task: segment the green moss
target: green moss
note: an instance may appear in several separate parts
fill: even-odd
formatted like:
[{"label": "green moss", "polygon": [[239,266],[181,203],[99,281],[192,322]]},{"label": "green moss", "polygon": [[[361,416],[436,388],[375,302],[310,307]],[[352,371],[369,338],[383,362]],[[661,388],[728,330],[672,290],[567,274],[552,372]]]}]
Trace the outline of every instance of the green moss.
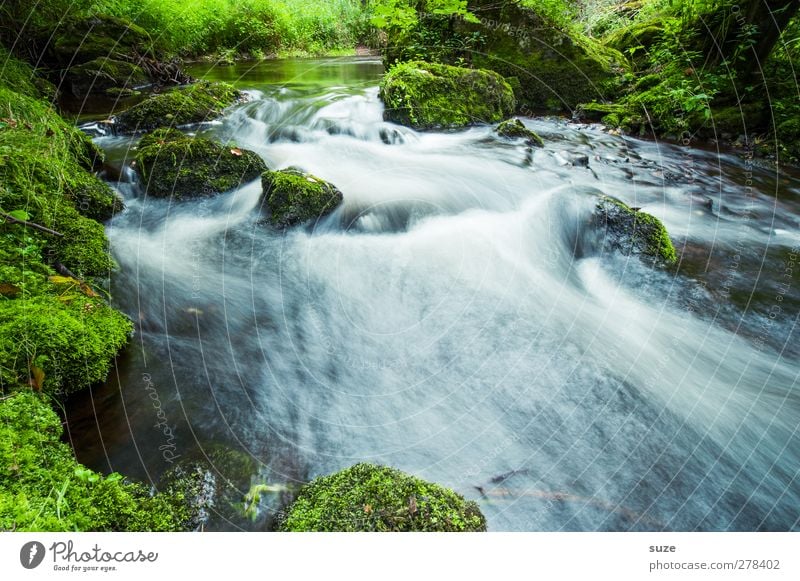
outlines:
[{"label": "green moss", "polygon": [[50,285],[48,294],[0,301],[0,376],[4,388],[8,389],[16,385],[29,383],[36,367],[44,374],[41,386],[47,392],[65,391],[70,392],[80,390],[105,379],[110,369],[112,359],[126,343],[132,328],[131,321],[98,298],[87,296],[88,291],[73,280],[68,280]]},{"label": "green moss", "polygon": [[137,152],[135,168],[145,185],[149,195],[160,197],[172,196],[178,198],[218,194],[235,188],[260,176],[267,168],[262,159],[254,152],[240,149],[231,144],[223,146],[205,138],[186,136],[173,129],[162,129],[144,137]]},{"label": "green moss", "polygon": [[615,29],[603,38],[604,44],[632,56],[635,60],[646,55],[646,51],[659,41],[665,31],[661,17],[649,20],[635,21],[627,25]]},{"label": "green moss", "polygon": [[518,119],[509,119],[500,123],[495,130],[497,134],[503,137],[511,139],[524,139],[527,145],[538,147],[543,147],[544,143],[541,137],[533,131],[529,129]]},{"label": "green moss", "polygon": [[38,98],[43,96],[37,84],[37,80],[33,69],[29,64],[14,58],[10,54],[1,44],[0,47],[0,85],[4,86],[13,87],[16,92],[32,98]]},{"label": "green moss", "polygon": [[172,128],[159,128],[143,136],[138,143],[138,149],[141,150],[145,149],[151,146],[160,146],[170,142],[180,141],[190,138],[186,134],[179,130]]},{"label": "green moss", "polygon": [[70,85],[72,94],[78,97],[82,97],[92,93],[101,93],[116,88],[130,88],[147,83],[150,79],[142,68],[130,62],[103,57],[99,57],[85,63],[70,67],[66,73],[66,80]]},{"label": "green moss", "polygon": [[644,212],[632,208],[620,201],[609,197],[603,196],[596,205],[595,222],[603,231],[603,243],[606,249],[620,251],[626,254],[634,254],[648,258],[658,265],[673,265],[677,259],[676,251],[662,222],[653,216]]},{"label": "green moss", "polygon": [[96,14],[89,18],[69,20],[62,23],[52,31],[52,39],[50,43],[50,57],[59,65],[63,67],[76,65],[100,58],[117,58],[128,59],[135,55],[145,56],[152,53],[152,40],[146,30],[125,19],[102,14]]},{"label": "green moss", "polygon": [[332,212],[343,200],[343,195],[335,186],[315,176],[293,169],[278,171],[268,171],[262,174],[262,204],[270,210],[270,220],[273,225],[280,227],[286,227],[319,218]]},{"label": "green moss", "polygon": [[[95,148],[84,134],[67,124],[50,108],[34,100],[0,87],[0,110],[8,120],[0,131],[0,205],[5,211],[25,210],[32,221],[60,232],[64,236],[42,235],[47,242],[43,247],[50,251],[47,260],[60,262],[81,276],[104,276],[115,265],[107,252],[107,243],[101,224],[90,218],[105,219],[119,209],[119,202],[109,187],[87,171],[88,167],[96,165],[99,157]],[[17,225],[6,225],[2,228],[21,228]]]},{"label": "green moss", "polygon": [[241,96],[232,86],[224,83],[214,83],[200,82],[161,94],[153,95],[116,116],[116,125],[119,131],[145,131],[163,127],[171,127],[208,121],[218,116],[224,108],[236,102]]},{"label": "green moss", "polygon": [[499,75],[493,72],[418,61],[412,61],[394,66],[383,78],[380,88],[380,95],[386,106],[385,116],[388,120],[418,128],[459,127],[477,123],[488,123],[500,121],[514,111],[515,102],[513,92],[508,83]]},{"label": "green moss", "polygon": [[486,531],[486,522],[477,505],[449,489],[424,481],[391,468],[362,463],[328,476],[318,478],[302,488],[296,500],[291,506],[281,528],[285,531],[436,531],[442,532]]},{"label": "green moss", "polygon": [[35,531],[162,531],[181,530],[181,523],[186,521],[188,509],[173,498],[162,494],[151,495],[145,486],[125,481],[118,473],[105,476],[85,468],[76,461],[69,447],[60,441],[62,431],[61,420],[50,407],[46,398],[28,391],[15,393],[0,402],[0,530]]}]

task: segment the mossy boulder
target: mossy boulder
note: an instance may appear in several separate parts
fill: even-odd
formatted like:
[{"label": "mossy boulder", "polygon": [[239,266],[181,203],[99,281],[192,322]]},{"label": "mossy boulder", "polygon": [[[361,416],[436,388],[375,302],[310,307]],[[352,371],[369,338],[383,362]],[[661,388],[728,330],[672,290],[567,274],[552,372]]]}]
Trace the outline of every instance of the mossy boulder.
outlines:
[{"label": "mossy boulder", "polygon": [[475,67],[492,70],[507,78],[517,77],[520,85],[515,94],[519,110],[529,112],[544,110],[572,112],[579,103],[608,97],[615,89],[619,73],[628,67],[627,59],[618,51],[604,45],[572,28],[556,23],[533,0],[469,0],[467,6],[480,22],[460,20],[452,24],[453,35],[466,41],[479,37],[480,43],[470,50],[457,50],[450,55],[451,59],[464,59]]},{"label": "mossy boulder", "polygon": [[69,393],[86,388],[105,379],[111,367],[113,358],[127,342],[133,326],[127,317],[110,307],[88,286],[68,277],[51,275],[48,294],[0,301],[0,379],[5,387],[32,383],[44,391]]},{"label": "mossy boulder", "polygon": [[601,103],[593,102],[579,105],[575,113],[576,119],[600,122],[608,127],[621,129],[625,131],[630,131],[637,130],[641,133],[647,129],[647,122],[640,108],[634,105],[621,103]]},{"label": "mossy boulder", "polygon": [[270,223],[277,227],[287,227],[311,220],[318,219],[332,212],[343,200],[343,193],[331,183],[297,169],[290,168],[285,170],[265,172],[262,176],[262,206],[268,210]]},{"label": "mossy boulder", "polygon": [[392,468],[365,463],[361,463],[331,475],[317,478],[302,488],[296,500],[289,508],[280,528],[285,531],[390,531],[395,532],[418,531],[454,532],[486,531],[486,521],[477,505],[451,490],[425,481]]},{"label": "mossy boulder", "polygon": [[502,122],[496,127],[495,132],[501,137],[512,140],[519,139],[524,140],[527,145],[535,147],[543,147],[544,143],[541,137],[536,133],[528,128],[518,119],[509,119]]},{"label": "mossy boulder", "polygon": [[621,252],[626,255],[635,255],[658,266],[668,266],[674,264],[677,259],[676,251],[666,229],[660,220],[651,215],[631,207],[620,201],[603,195],[597,202],[593,216],[593,224],[598,228],[604,250]]},{"label": "mossy boulder", "polygon": [[52,32],[52,40],[49,45],[49,55],[55,64],[64,68],[101,58],[118,59],[126,60],[137,55],[145,56],[153,53],[152,39],[146,30],[126,19],[103,14],[96,14],[89,18],[70,20],[63,23]]},{"label": "mossy boulder", "polygon": [[136,87],[149,83],[150,79],[142,67],[130,62],[103,57],[99,57],[85,63],[71,67],[66,73],[66,80],[71,89],[71,93],[77,97],[84,97],[93,93],[115,94],[126,89],[132,90]]},{"label": "mossy boulder", "polygon": [[490,123],[500,121],[513,112],[515,105],[512,87],[499,74],[489,71],[415,61],[394,65],[384,77],[380,87],[380,96],[386,107],[384,115],[387,120],[421,129],[448,127],[461,127],[476,123]]},{"label": "mossy boulder", "polygon": [[119,474],[103,475],[78,464],[70,447],[61,441],[63,431],[60,418],[51,408],[47,397],[26,390],[12,394],[0,401],[0,531],[179,531],[188,518],[188,508],[179,499],[163,494],[154,494],[144,485],[127,481]]},{"label": "mossy boulder", "polygon": [[156,197],[167,197],[184,198],[213,195],[231,190],[259,177],[267,168],[263,160],[254,152],[239,148],[232,144],[222,145],[203,137],[191,137],[173,129],[160,129],[142,139],[136,154],[134,167],[141,179],[149,195]]},{"label": "mossy boulder", "polygon": [[739,105],[713,108],[707,125],[701,133],[705,135],[718,137],[723,134],[729,134],[732,138],[744,134],[752,135],[763,127],[769,118],[767,110],[762,103],[744,103]]},{"label": "mossy boulder", "polygon": [[664,23],[662,18],[655,18],[646,20],[633,22],[627,25],[615,29],[603,38],[604,44],[630,56],[634,63],[640,65],[645,62],[649,49],[663,37],[664,31]]},{"label": "mossy boulder", "polygon": [[162,127],[172,127],[209,121],[219,116],[223,109],[233,104],[241,98],[241,94],[227,83],[217,83],[199,82],[194,84],[177,88],[168,92],[151,96],[115,117],[115,129],[120,132],[147,131]]}]

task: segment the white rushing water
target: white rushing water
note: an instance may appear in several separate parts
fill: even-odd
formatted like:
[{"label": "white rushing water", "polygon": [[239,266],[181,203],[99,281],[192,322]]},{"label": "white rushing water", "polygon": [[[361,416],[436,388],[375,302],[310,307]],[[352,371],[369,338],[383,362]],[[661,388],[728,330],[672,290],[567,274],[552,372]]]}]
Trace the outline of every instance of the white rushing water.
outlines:
[{"label": "white rushing water", "polygon": [[[388,464],[453,488],[480,503],[492,530],[797,529],[800,515],[800,470],[796,275],[781,278],[797,250],[797,181],[781,182],[767,172],[756,172],[754,192],[743,187],[745,166],[733,156],[625,138],[555,119],[523,119],[546,140],[543,150],[497,139],[490,126],[425,134],[384,122],[373,73],[348,85],[268,86],[242,80],[240,86],[253,89],[253,100],[230,111],[221,122],[200,130],[258,152],[272,169],[298,166],[336,184],[344,192],[344,205],[319,223],[282,233],[258,223],[259,182],[212,199],[179,202],[147,198],[131,183],[118,184],[128,207],[107,229],[121,270],[112,283],[116,302],[138,322],[138,336],[119,374],[93,405],[118,418],[124,403],[128,436],[111,438],[93,464],[154,477],[165,468],[140,377],[150,374],[184,451],[219,441],[251,454],[261,462],[260,478],[273,483],[303,480],[366,460]],[[663,219],[684,259],[679,272],[653,269],[634,258],[601,253],[588,219],[598,195],[612,195]],[[118,159],[131,143],[122,137],[98,140]],[[589,155],[589,168],[564,163],[577,152]],[[260,527],[273,508],[265,502]]]}]

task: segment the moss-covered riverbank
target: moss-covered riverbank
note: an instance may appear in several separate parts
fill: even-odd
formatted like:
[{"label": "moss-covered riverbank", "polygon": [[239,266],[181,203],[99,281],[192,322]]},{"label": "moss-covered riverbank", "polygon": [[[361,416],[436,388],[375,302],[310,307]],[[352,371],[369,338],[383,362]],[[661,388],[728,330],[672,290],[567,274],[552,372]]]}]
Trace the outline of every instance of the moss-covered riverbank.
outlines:
[{"label": "moss-covered riverbank", "polygon": [[0,74],[0,184],[0,211],[4,212],[0,232],[0,448],[0,530],[183,530],[190,510],[178,495],[151,494],[145,485],[129,482],[117,473],[105,476],[78,464],[68,446],[62,442],[62,424],[56,412],[59,398],[105,379],[116,353],[126,344],[133,326],[126,316],[107,305],[102,285],[114,266],[101,223],[122,206],[112,190],[93,173],[103,156],[80,131],[63,121],[48,101],[51,89],[28,65],[3,54],[5,66]]}]

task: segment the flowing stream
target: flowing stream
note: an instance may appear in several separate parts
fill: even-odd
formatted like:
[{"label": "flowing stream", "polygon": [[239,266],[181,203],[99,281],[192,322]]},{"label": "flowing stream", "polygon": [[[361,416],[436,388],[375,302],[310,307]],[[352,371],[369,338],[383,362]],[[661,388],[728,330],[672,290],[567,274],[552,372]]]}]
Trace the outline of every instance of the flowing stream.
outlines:
[{"label": "flowing stream", "polygon": [[[210,199],[176,201],[144,197],[129,168],[114,183],[128,207],[106,227],[120,269],[111,282],[113,301],[136,321],[136,335],[107,383],[68,402],[69,434],[83,463],[154,482],[174,462],[223,444],[259,461],[251,481],[291,486],[364,460],[383,463],[445,485],[478,502],[492,530],[787,530],[800,528],[800,405],[797,320],[800,303],[800,177],[758,167],[732,154],[612,135],[600,128],[553,118],[523,119],[546,140],[543,150],[497,139],[489,125],[449,132],[419,132],[383,121],[377,86],[383,71],[375,58],[276,61],[191,70],[197,76],[232,82],[252,96],[215,122],[190,129],[258,152],[273,170],[296,165],[339,186],[346,201],[336,212],[315,224],[282,233],[258,223],[260,182]],[[588,218],[600,193],[616,197],[664,220],[682,260],[676,270],[655,270],[636,258],[604,253]],[[212,529],[270,529],[279,502],[266,494],[255,520],[212,514]],[[97,140],[118,169],[130,161],[136,138],[107,136]],[[568,163],[577,154],[588,155],[588,167]]]}]

